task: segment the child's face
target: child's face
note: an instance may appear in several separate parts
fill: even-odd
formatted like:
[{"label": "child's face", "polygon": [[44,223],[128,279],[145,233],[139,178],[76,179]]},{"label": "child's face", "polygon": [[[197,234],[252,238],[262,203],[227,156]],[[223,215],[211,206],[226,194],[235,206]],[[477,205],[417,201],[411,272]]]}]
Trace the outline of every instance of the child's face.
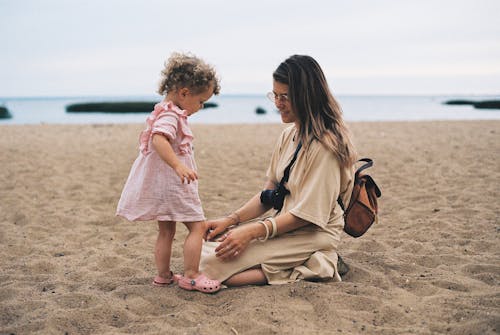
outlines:
[{"label": "child's face", "polygon": [[213,94],[213,88],[211,87],[204,92],[197,94],[192,94],[191,90],[185,89],[181,92],[181,99],[179,107],[187,111],[188,116],[193,114],[200,110],[205,102],[210,99]]}]

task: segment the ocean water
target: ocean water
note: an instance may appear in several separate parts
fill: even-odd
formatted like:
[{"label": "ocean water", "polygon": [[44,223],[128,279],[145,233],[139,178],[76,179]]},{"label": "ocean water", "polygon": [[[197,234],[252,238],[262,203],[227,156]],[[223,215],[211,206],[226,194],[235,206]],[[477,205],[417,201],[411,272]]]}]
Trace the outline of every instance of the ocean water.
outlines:
[{"label": "ocean water", "polygon": [[[500,96],[374,96],[340,95],[336,97],[342,107],[345,119],[349,121],[408,121],[431,120],[487,120],[500,119],[500,110],[485,110],[475,109],[469,105],[456,106],[442,104],[448,100],[455,99],[478,100],[500,99]],[[120,97],[107,96],[109,97],[47,97],[25,98],[0,98],[0,104],[8,108],[13,117],[9,119],[0,119],[0,125],[11,124],[64,124],[143,123],[146,117],[146,113],[128,114],[94,113],[66,113],[65,108],[67,104],[106,101],[158,101],[162,99],[158,96],[142,96]],[[264,95],[222,95],[214,97],[209,101],[217,103],[219,107],[204,109],[190,117],[190,123],[217,124],[262,123],[280,123],[281,119],[274,106]],[[262,115],[255,112],[257,107],[263,108],[268,112]]]}]

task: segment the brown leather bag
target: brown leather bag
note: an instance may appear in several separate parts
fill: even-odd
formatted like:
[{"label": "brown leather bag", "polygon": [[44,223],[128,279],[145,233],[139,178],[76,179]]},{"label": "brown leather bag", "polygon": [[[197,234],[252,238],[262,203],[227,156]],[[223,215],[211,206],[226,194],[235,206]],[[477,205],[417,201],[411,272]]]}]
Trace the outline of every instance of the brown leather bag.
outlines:
[{"label": "brown leather bag", "polygon": [[378,207],[377,198],[381,196],[381,192],[372,177],[362,172],[364,170],[372,166],[373,166],[373,160],[368,158],[363,158],[357,161],[360,162],[365,162],[355,173],[354,184],[349,204],[346,209],[340,197],[337,200],[339,204],[344,211],[344,221],[345,219],[344,231],[351,236],[356,237],[362,236],[370,227],[373,223],[378,221]]}]

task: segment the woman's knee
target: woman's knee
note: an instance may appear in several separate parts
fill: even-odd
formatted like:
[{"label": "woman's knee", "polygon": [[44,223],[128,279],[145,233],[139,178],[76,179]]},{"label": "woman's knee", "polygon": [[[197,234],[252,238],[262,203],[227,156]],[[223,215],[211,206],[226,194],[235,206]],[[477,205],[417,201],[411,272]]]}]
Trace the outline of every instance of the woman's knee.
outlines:
[{"label": "woman's knee", "polygon": [[328,234],[322,233],[317,233],[314,239],[314,244],[317,250],[326,250],[335,249],[337,245],[338,241],[334,238]]}]

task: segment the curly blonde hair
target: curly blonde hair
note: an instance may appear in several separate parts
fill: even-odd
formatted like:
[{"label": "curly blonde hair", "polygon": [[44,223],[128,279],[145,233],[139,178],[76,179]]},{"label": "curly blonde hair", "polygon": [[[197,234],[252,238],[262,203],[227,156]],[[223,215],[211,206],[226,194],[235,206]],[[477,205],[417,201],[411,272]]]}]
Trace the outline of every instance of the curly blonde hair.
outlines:
[{"label": "curly blonde hair", "polygon": [[186,87],[193,91],[193,93],[198,94],[203,92],[208,89],[213,85],[213,94],[215,95],[219,94],[220,88],[219,78],[217,76],[215,69],[210,65],[206,63],[201,59],[191,54],[186,54],[175,52],[173,52],[165,64],[165,68],[161,72],[161,78],[158,90],[158,94],[165,95],[171,91]]}]

